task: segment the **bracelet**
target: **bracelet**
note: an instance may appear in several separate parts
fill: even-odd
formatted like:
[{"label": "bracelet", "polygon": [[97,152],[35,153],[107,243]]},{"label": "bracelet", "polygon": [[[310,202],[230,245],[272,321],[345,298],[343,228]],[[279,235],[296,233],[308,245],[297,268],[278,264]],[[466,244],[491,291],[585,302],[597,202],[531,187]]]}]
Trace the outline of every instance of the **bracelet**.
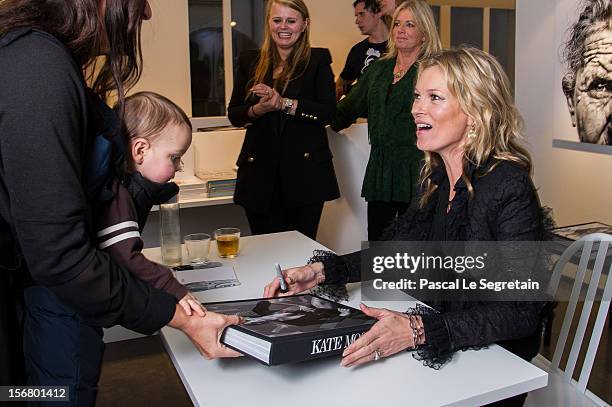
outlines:
[{"label": "bracelet", "polygon": [[285,98],[281,100],[282,112],[286,114],[290,114],[292,109],[293,109],[294,103],[293,99],[287,98]]},{"label": "bracelet", "polygon": [[410,326],[412,330],[412,333],[414,348],[416,348],[424,343],[423,337],[424,335],[424,326],[421,324],[419,324],[417,316],[410,314],[408,317],[410,322]]}]

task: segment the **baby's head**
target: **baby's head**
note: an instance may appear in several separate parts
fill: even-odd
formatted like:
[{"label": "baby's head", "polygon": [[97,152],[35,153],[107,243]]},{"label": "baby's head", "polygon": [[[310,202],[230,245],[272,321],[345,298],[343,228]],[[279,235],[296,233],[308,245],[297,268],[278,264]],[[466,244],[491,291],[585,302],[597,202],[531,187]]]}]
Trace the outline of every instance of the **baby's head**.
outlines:
[{"label": "baby's head", "polygon": [[158,94],[151,92],[140,92],[126,98],[125,103],[124,124],[125,136],[128,142],[128,172],[139,171],[145,179],[159,183],[165,183],[174,177],[176,171],[180,171],[182,167],[181,158],[191,144],[191,124],[189,119],[182,109],[168,99]]}]

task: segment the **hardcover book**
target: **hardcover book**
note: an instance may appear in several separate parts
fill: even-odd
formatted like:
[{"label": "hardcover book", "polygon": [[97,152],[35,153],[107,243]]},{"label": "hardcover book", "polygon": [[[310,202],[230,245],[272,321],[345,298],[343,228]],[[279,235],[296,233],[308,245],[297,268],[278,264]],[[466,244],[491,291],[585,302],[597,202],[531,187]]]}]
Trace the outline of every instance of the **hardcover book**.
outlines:
[{"label": "hardcover book", "polygon": [[376,319],[367,316],[357,309],[309,294],[265,299],[255,299],[204,304],[207,310],[220,313],[238,315],[244,318],[244,323],[226,328],[221,339],[222,343],[269,366],[289,363],[293,363],[341,354],[343,350],[357,339],[375,323]]}]

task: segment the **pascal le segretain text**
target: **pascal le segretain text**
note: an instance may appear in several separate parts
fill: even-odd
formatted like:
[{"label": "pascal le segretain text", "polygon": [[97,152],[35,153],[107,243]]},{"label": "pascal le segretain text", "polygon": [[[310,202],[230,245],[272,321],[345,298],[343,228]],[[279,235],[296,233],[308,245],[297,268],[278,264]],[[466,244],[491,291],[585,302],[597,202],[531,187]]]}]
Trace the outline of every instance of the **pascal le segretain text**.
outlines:
[{"label": "pascal le segretain text", "polygon": [[489,281],[483,278],[477,281],[472,281],[460,278],[449,281],[432,281],[422,278],[417,281],[403,278],[398,281],[385,281],[376,278],[373,282],[374,289],[379,290],[474,290],[485,290],[498,292],[506,290],[540,290],[540,282],[529,280],[524,281],[519,280],[505,281]]}]

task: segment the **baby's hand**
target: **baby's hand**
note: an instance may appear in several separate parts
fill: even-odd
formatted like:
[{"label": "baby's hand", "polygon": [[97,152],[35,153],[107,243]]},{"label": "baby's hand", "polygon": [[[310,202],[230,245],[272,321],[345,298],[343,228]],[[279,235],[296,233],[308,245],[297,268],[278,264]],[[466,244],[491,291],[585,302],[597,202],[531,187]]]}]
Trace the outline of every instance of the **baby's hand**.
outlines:
[{"label": "baby's hand", "polygon": [[204,317],[206,313],[206,309],[192,293],[188,293],[179,301],[179,305],[181,305],[187,314],[187,315],[192,316],[192,309],[199,317]]}]

